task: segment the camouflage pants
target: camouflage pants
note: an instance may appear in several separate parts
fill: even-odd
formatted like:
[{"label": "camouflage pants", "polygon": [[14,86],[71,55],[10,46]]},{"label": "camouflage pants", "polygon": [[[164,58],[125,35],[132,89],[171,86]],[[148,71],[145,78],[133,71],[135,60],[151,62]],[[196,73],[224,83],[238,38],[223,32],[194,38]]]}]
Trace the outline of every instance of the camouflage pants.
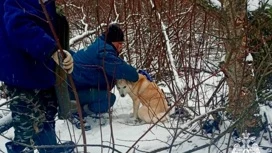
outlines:
[{"label": "camouflage pants", "polygon": [[20,97],[14,100],[10,103],[10,109],[12,113],[12,121],[14,129],[14,141],[30,145],[35,145],[33,138],[46,127],[47,128],[49,127],[55,129],[55,123],[54,119],[57,112],[57,100],[54,88],[46,90],[29,90],[23,89],[7,86],[9,96],[13,97],[17,96]]}]

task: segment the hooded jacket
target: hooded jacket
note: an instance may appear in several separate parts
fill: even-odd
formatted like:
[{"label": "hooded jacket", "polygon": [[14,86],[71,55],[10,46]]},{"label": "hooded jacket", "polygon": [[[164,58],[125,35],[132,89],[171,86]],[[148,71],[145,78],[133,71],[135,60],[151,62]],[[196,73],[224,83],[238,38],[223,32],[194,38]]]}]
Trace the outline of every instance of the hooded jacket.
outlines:
[{"label": "hooded jacket", "polygon": [[[0,5],[0,15],[1,13],[0,23],[0,80],[12,86],[30,89],[43,89],[51,87],[55,84],[55,76],[54,72],[55,68],[55,63],[51,57],[51,56],[57,47],[48,23],[46,22],[46,18],[39,3],[39,0],[1,0]],[[56,17],[56,12],[55,1],[51,0],[44,3],[53,24],[55,27]]]},{"label": "hooded jacket", "polygon": [[107,90],[107,83],[111,89],[116,84],[116,79],[123,79],[134,82],[138,81],[138,74],[136,69],[121,59],[118,55],[116,48],[110,43],[106,43],[104,34],[94,40],[96,41],[85,49],[80,50],[73,54],[74,64],[74,69],[72,73],[75,85],[76,85],[77,89],[89,89],[91,88]]}]

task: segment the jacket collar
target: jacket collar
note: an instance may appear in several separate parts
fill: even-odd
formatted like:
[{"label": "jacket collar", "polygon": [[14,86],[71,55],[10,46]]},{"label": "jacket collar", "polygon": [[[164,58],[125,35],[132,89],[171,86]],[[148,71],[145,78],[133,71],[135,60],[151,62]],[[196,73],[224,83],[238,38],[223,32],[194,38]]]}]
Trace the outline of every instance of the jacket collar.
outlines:
[{"label": "jacket collar", "polygon": [[119,55],[119,53],[116,48],[111,42],[107,42],[105,38],[105,34],[103,33],[99,38],[108,44],[112,46],[114,50],[117,55],[118,57]]}]

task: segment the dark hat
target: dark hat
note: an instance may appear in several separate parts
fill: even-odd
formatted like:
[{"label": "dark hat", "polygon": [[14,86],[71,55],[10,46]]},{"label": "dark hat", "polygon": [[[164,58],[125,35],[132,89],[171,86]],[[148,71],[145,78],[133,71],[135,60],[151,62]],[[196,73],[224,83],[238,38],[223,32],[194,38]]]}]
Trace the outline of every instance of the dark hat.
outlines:
[{"label": "dark hat", "polygon": [[120,42],[124,41],[124,34],[120,27],[119,28],[118,24],[110,24],[108,28],[108,31],[105,32],[106,36],[105,34],[106,40],[108,42],[118,42],[122,41]]}]

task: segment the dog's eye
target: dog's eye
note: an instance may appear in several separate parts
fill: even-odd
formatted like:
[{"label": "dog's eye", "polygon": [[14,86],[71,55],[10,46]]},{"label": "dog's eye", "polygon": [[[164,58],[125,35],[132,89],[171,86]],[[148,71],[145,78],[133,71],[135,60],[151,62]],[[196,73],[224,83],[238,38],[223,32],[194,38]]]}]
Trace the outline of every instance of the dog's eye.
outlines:
[{"label": "dog's eye", "polygon": [[126,88],[126,86],[123,87]]},{"label": "dog's eye", "polygon": [[120,87],[117,87],[117,89],[120,89]]}]

